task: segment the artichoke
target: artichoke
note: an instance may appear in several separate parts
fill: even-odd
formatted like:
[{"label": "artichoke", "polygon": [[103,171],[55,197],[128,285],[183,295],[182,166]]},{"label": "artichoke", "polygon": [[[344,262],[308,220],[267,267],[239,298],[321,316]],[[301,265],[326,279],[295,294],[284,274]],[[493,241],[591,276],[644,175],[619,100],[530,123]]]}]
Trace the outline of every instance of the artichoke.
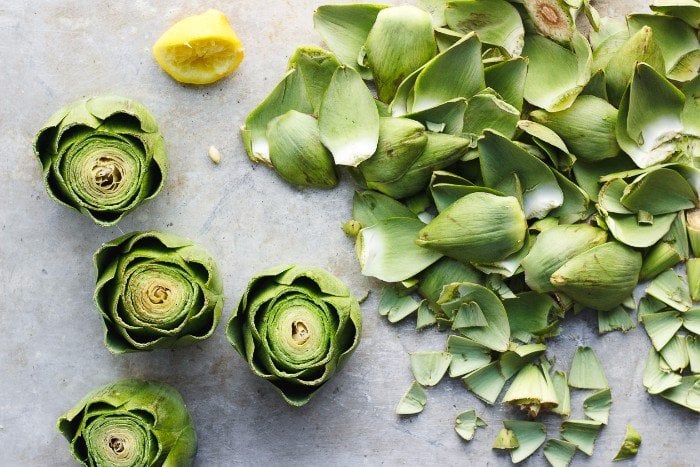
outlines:
[{"label": "artichoke", "polygon": [[299,406],[306,404],[310,398],[342,365],[359,343],[362,319],[359,304],[344,284],[325,270],[295,266],[279,266],[267,270],[253,277],[227,325],[226,333],[228,339],[238,353],[244,357],[255,374],[271,382],[290,405]]},{"label": "artichoke", "polygon": [[105,244],[95,253],[94,259],[97,272],[97,280],[94,298],[105,324],[105,346],[114,353],[178,347],[208,338],[217,326],[223,306],[222,281],[214,260],[205,251],[188,240],[174,235],[155,231],[130,233]]},{"label": "artichoke", "polygon": [[141,104],[133,100],[114,96],[104,96],[79,101],[65,107],[54,114],[38,133],[34,142],[34,151],[42,166],[43,176],[48,194],[58,202],[88,215],[93,221],[102,226],[114,225],[142,202],[157,195],[164,183],[167,171],[167,160],[163,138],[151,113]]},{"label": "artichoke", "polygon": [[58,430],[69,440],[72,454],[83,466],[191,466],[197,450],[197,436],[191,419],[181,395],[171,386],[161,383],[127,379],[108,384],[90,393],[58,420]]}]

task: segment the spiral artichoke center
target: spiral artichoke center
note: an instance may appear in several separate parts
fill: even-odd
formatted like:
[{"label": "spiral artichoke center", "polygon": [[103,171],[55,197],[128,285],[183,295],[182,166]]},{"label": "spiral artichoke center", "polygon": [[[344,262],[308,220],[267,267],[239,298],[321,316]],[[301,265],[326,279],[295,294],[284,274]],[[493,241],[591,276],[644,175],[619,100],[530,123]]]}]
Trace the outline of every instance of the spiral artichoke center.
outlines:
[{"label": "spiral artichoke center", "polygon": [[161,285],[156,285],[148,290],[148,298],[152,303],[157,304],[161,304],[167,301],[170,293],[170,289]]},{"label": "spiral artichoke center", "polygon": [[118,456],[123,453],[125,452],[125,440],[121,438],[116,437],[112,437],[109,441],[109,446],[112,450]]},{"label": "spiral artichoke center", "polygon": [[84,436],[89,455],[92,459],[92,465],[132,466],[137,465],[146,465],[148,458],[148,453],[150,449],[150,439],[146,427],[141,420],[129,413],[102,416],[91,421],[85,429]]},{"label": "spiral artichoke center", "polygon": [[167,264],[146,263],[138,266],[129,274],[124,292],[124,299],[132,317],[143,323],[160,324],[179,322],[187,313],[188,307],[194,298],[196,294],[190,279],[177,267]]},{"label": "spiral artichoke center", "polygon": [[121,183],[123,175],[121,169],[115,161],[108,157],[99,157],[92,169],[92,173],[96,187],[105,192],[112,192],[116,191]]},{"label": "spiral artichoke center", "polygon": [[292,338],[298,345],[302,345],[309,339],[310,335],[309,330],[306,324],[302,321],[294,321],[291,326],[292,334]]}]

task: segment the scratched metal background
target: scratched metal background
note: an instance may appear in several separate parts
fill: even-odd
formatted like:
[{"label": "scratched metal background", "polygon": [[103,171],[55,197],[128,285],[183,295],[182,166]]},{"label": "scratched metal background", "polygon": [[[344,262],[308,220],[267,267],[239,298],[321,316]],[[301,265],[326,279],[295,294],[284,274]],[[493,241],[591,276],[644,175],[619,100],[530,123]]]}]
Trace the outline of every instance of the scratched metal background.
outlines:
[{"label": "scratched metal background", "polygon": [[[508,455],[490,449],[502,419],[520,415],[503,406],[486,407],[454,380],[428,390],[429,404],[420,416],[399,420],[393,407],[411,381],[407,351],[442,348],[445,336],[433,331],[416,333],[411,322],[392,327],[376,314],[378,282],[361,277],[351,243],[339,227],[349,217],[353,187],[347,178],[335,191],[296,190],[281,181],[272,171],[248,162],[237,130],[244,118],[281,77],[287,59],[297,44],[321,43],[312,26],[312,12],[321,0],[214,0],[207,2],[192,0],[37,0],[0,3],[0,142],[0,466],[73,465],[67,444],[55,429],[56,418],[94,387],[127,376],[167,381],[181,391],[194,417],[200,440],[197,466],[252,464],[299,465],[413,464],[418,465],[508,465]],[[102,346],[102,325],[91,300],[94,280],[91,255],[98,246],[126,231],[162,228],[195,239],[211,251],[225,273],[226,319],[250,276],[265,267],[286,262],[324,266],[348,283],[358,296],[373,292],[363,306],[365,321],[363,341],[346,367],[304,409],[289,408],[265,381],[255,378],[224,338],[221,325],[215,336],[201,345],[180,350],[113,356]],[[69,101],[104,93],[117,93],[139,99],[155,113],[166,139],[171,163],[170,177],[161,195],[132,213],[116,228],[98,228],[90,220],[49,200],[30,146],[34,134],[48,116]],[[577,453],[574,465],[607,465],[622,442],[626,423],[632,423],[644,436],[640,455],[627,465],[691,465],[699,463],[700,417],[643,391],[641,377],[649,343],[642,329],[597,337],[595,322],[586,314],[566,321],[565,332],[550,345],[558,367],[567,369],[575,345],[591,344],[601,357],[613,391],[613,405],[609,425],[602,430],[592,459]],[[170,23],[213,6],[227,13],[246,46],[246,57],[237,74],[205,88],[180,86],[162,72],[151,57],[150,47]],[[455,415],[474,406],[489,424],[471,443],[462,442],[452,430]],[[604,16],[644,10],[645,0],[602,0],[596,3]],[[224,158],[217,167],[206,156],[208,145],[217,145]],[[550,437],[558,437],[559,417],[545,417]],[[580,393],[573,400],[575,415],[582,416]],[[543,465],[541,451],[525,465]]]}]

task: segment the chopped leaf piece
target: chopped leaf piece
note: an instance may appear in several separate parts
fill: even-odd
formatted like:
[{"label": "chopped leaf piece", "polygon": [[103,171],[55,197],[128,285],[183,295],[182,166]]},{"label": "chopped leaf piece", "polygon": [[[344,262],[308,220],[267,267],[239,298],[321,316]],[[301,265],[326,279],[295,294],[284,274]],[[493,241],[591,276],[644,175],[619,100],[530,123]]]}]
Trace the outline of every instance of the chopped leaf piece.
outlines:
[{"label": "chopped leaf piece", "polygon": [[607,424],[611,405],[612,403],[611,392],[609,388],[605,388],[592,394],[584,400],[583,406],[585,415],[593,420],[597,421],[604,424]]},{"label": "chopped leaf piece", "polygon": [[475,410],[471,409],[458,415],[455,421],[455,430],[461,438],[467,441],[471,441],[473,438],[477,428],[488,426],[481,418],[477,416]]},{"label": "chopped leaf piece", "polygon": [[462,380],[466,387],[474,393],[478,397],[487,403],[492,404],[496,401],[506,382],[506,380],[501,373],[499,367],[498,362],[493,362],[465,376]]},{"label": "chopped leaf piece", "polygon": [[692,258],[687,260],[686,266],[687,278],[689,286],[691,299],[696,302],[700,301],[700,258]]},{"label": "chopped leaf piece", "polygon": [[624,332],[628,331],[636,326],[635,321],[630,316],[623,306],[619,306],[609,311],[598,311],[598,332],[601,334],[618,330]]},{"label": "chopped leaf piece", "polygon": [[399,415],[412,415],[421,413],[427,401],[427,397],[425,392],[420,384],[414,381],[408,390],[403,396],[396,407],[396,413]]},{"label": "chopped leaf piece", "polygon": [[572,360],[568,383],[570,387],[585,389],[604,389],[609,387],[608,383],[601,365],[594,351],[589,347],[583,346],[577,348]]},{"label": "chopped leaf piece", "polygon": [[544,443],[546,436],[546,429],[544,424],[530,421],[512,420],[503,420],[504,427],[513,432],[518,442],[518,446],[511,451],[511,459],[513,463],[519,463],[531,455]]},{"label": "chopped leaf piece", "polygon": [[678,311],[666,311],[650,314],[646,314],[641,317],[642,322],[654,346],[657,350],[661,350],[673,337],[683,324],[683,319]]},{"label": "chopped leaf piece", "polygon": [[649,295],[660,300],[676,310],[682,311],[686,311],[690,309],[692,305],[687,283],[671,269],[656,277],[649,285],[646,291],[647,295]]},{"label": "chopped leaf piece", "polygon": [[379,304],[379,314],[388,318],[389,322],[395,323],[407,317],[418,309],[419,303],[409,295],[402,294],[400,288],[395,286],[387,286],[383,288]]},{"label": "chopped leaf piece", "polygon": [[675,403],[700,413],[700,375],[693,375],[689,376],[681,377],[680,384],[661,393],[661,396]]},{"label": "chopped leaf piece", "polygon": [[590,456],[592,455],[594,444],[597,436],[602,425],[601,422],[590,420],[567,420],[562,423],[561,436],[566,440],[576,445],[579,450]]},{"label": "chopped leaf piece", "polygon": [[562,371],[555,371],[552,377],[552,381],[559,405],[551,410],[552,412],[567,417],[570,415],[570,391],[566,373]]},{"label": "chopped leaf piece", "polygon": [[452,356],[449,369],[449,377],[455,377],[462,376],[482,368],[491,362],[491,350],[467,338],[455,335],[449,335],[447,341],[447,350]]},{"label": "chopped leaf piece", "polygon": [[545,353],[546,349],[546,345],[542,344],[528,344],[513,348],[501,354],[499,361],[501,372],[505,378],[509,379],[526,365]]},{"label": "chopped leaf piece", "polygon": [[424,329],[428,327],[433,326],[437,321],[434,313],[430,307],[427,300],[421,301],[417,311],[416,328],[418,330]]},{"label": "chopped leaf piece", "polygon": [[545,457],[552,467],[566,467],[569,465],[575,454],[577,446],[575,444],[565,441],[557,439],[549,439],[545,444],[543,451]]},{"label": "chopped leaf piece", "polygon": [[677,386],[681,383],[681,376],[669,370],[666,363],[655,349],[651,348],[648,356],[643,375],[643,383],[647,390],[651,394],[658,394],[663,392],[670,388]]},{"label": "chopped leaf piece", "polygon": [[690,371],[695,374],[700,374],[700,336],[696,335],[688,335],[685,340],[686,340],[687,349],[689,361]]},{"label": "chopped leaf piece", "polygon": [[415,352],[410,354],[410,364],[414,377],[419,384],[423,386],[435,386],[442,378],[446,372],[450,364],[452,356],[447,352],[428,351],[430,352]]},{"label": "chopped leaf piece", "polygon": [[519,443],[513,431],[506,428],[502,428],[499,432],[495,440],[493,445],[493,449],[506,449],[510,450],[518,447]]},{"label": "chopped leaf piece", "polygon": [[503,402],[518,405],[531,417],[536,417],[542,408],[549,409],[558,405],[558,401],[554,387],[548,373],[540,366],[533,364],[527,364],[518,373],[503,398]]},{"label": "chopped leaf piece", "polygon": [[531,291],[518,294],[515,298],[505,299],[503,301],[507,314],[512,336],[524,342],[528,342],[532,338],[540,331],[547,327],[550,323],[549,319],[550,313],[556,303],[547,295]]},{"label": "chopped leaf piece", "polygon": [[680,372],[686,368],[689,364],[689,359],[688,348],[686,344],[686,336],[676,334],[660,351],[662,357],[672,371]]},{"label": "chopped leaf piece", "polygon": [[641,436],[629,423],[626,428],[626,434],[623,443],[614,459],[612,460],[616,461],[629,459],[637,455],[639,447],[642,442]]}]

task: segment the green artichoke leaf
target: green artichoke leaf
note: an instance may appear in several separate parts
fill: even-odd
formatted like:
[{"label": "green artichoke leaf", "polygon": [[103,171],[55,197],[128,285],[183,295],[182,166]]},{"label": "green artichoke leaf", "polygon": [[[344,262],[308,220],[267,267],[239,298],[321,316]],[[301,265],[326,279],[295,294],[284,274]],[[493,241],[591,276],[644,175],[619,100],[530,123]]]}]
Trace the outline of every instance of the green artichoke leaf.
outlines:
[{"label": "green artichoke leaf", "polygon": [[512,431],[519,445],[511,450],[511,459],[513,463],[518,463],[523,461],[535,452],[544,442],[546,438],[546,429],[544,424],[538,422],[518,420],[503,420],[504,427],[508,430]]},{"label": "green artichoke leaf", "polygon": [[182,397],[174,388],[163,383],[128,379],[116,381],[93,391],[58,419],[58,429],[70,443],[71,451],[76,460],[83,465],[169,465],[192,466],[197,449],[197,438],[193,424]]},{"label": "green artichoke leaf", "polygon": [[562,205],[564,200],[563,193],[551,169],[545,164],[511,141],[507,137],[491,131],[487,131],[478,143],[480,167],[485,184],[492,188],[500,190],[510,195],[520,196],[508,185],[512,179],[512,175],[516,173],[522,185],[524,210],[526,218],[543,218],[552,210]]},{"label": "green artichoke leaf", "polygon": [[374,191],[359,191],[354,194],[352,215],[354,220],[360,223],[361,227],[370,227],[381,221],[393,218],[412,218],[417,219],[417,216],[403,204],[388,196]]},{"label": "green artichoke leaf", "polygon": [[445,2],[444,15],[447,26],[452,30],[465,34],[476,32],[480,39],[485,44],[496,46],[506,51],[509,56],[519,56],[522,50],[525,33],[521,18],[516,8],[505,0],[457,0]]},{"label": "green artichoke leaf", "polygon": [[661,355],[671,371],[680,372],[687,368],[690,362],[690,359],[686,342],[686,336],[677,334],[659,351]]},{"label": "green artichoke leaf", "polygon": [[371,157],[376,151],[379,137],[379,114],[371,94],[358,72],[345,66],[341,66],[336,70],[324,95],[319,112],[319,125],[321,142],[330,150],[337,165],[344,165],[355,167],[365,160]]},{"label": "green artichoke leaf", "polygon": [[671,269],[670,269],[655,278],[647,287],[646,294],[655,298],[666,304],[672,308],[682,312],[688,311],[692,306],[692,301],[689,292],[688,284],[684,278],[678,275]]},{"label": "green artichoke leaf", "polygon": [[550,315],[555,303],[548,295],[542,294],[532,291],[518,293],[515,298],[505,299],[502,301],[507,312],[511,335],[515,338],[525,343],[529,342],[541,331],[551,324],[550,319]]},{"label": "green artichoke leaf", "polygon": [[698,195],[681,174],[670,168],[658,168],[641,175],[626,187],[620,201],[626,208],[636,212],[643,211],[656,215],[673,213],[695,207],[698,202]]},{"label": "green artichoke leaf", "polygon": [[383,288],[381,294],[378,307],[380,316],[387,316],[390,323],[395,323],[407,317],[416,311],[421,304],[399,287],[389,285]]},{"label": "green artichoke leaf", "polygon": [[668,366],[659,353],[652,347],[650,350],[646,363],[643,375],[643,383],[649,393],[653,395],[662,393],[671,388],[681,384],[681,376],[669,370]]},{"label": "green artichoke leaf", "polygon": [[420,111],[404,114],[403,116],[420,122],[433,132],[459,136],[463,133],[465,115],[467,108],[467,101],[463,98],[456,98],[447,101],[434,107]]},{"label": "green artichoke leaf", "polygon": [[700,258],[692,258],[687,260],[686,266],[687,278],[689,286],[689,292],[692,300],[696,302],[700,301]]},{"label": "green artichoke leaf", "polygon": [[388,103],[393,99],[399,86],[404,79],[435,56],[438,51],[433,32],[431,15],[415,6],[405,5],[387,8],[380,11],[367,37],[364,47],[366,55],[366,63],[372,71],[373,78],[377,88],[379,100]]},{"label": "green artichoke leaf", "polygon": [[689,375],[681,378],[680,384],[669,389],[661,393],[661,396],[679,405],[700,413],[700,375]]},{"label": "green artichoke leaf", "polygon": [[245,358],[254,374],[270,381],[290,405],[299,406],[306,404],[310,399],[341,367],[359,343],[362,324],[360,307],[356,299],[342,282],[323,269],[294,266],[278,266],[262,272],[251,279],[232,316],[227,325],[226,335],[233,348]]},{"label": "green artichoke leaf", "polygon": [[421,386],[434,386],[438,384],[443,377],[450,365],[452,358],[451,354],[447,352],[434,351],[410,352],[410,366],[415,379]]},{"label": "green artichoke leaf", "polygon": [[556,439],[548,439],[544,446],[543,451],[544,456],[552,467],[567,467],[570,463],[574,456],[576,451],[576,445],[567,441]]},{"label": "green artichoke leaf", "polygon": [[372,79],[371,71],[357,62],[370,31],[376,20],[378,13],[389,6],[376,4],[347,4],[345,5],[321,5],[314,13],[313,17],[314,27],[332,52],[336,55],[342,63],[358,70],[364,79]]},{"label": "green artichoke leaf", "polygon": [[590,163],[582,160],[577,160],[572,169],[577,185],[583,189],[588,195],[590,199],[598,199],[600,189],[601,177],[613,172],[617,172],[629,170],[636,168],[636,166],[632,160],[626,157],[615,157],[617,158],[606,159],[602,161]]},{"label": "green artichoke leaf", "polygon": [[663,349],[683,325],[683,318],[678,311],[664,311],[662,312],[643,315],[641,319],[655,349],[659,351]]},{"label": "green artichoke leaf", "polygon": [[420,413],[423,409],[427,402],[427,396],[423,388],[418,382],[413,381],[411,385],[404,395],[403,395],[396,408],[396,413],[399,415],[414,415]]},{"label": "green artichoke leaf", "polygon": [[615,239],[629,246],[637,248],[645,248],[654,245],[668,233],[676,217],[676,213],[654,216],[653,224],[649,224],[639,223],[636,215],[632,215],[618,214],[603,212],[606,227]]},{"label": "green artichoke leaf", "polygon": [[497,399],[507,381],[501,373],[499,366],[498,361],[495,361],[474,371],[466,375],[462,380],[465,386],[479,398],[489,404],[493,404]]},{"label": "green artichoke leaf", "polygon": [[475,342],[470,339],[452,333],[447,340],[447,351],[452,356],[449,368],[449,376],[453,378],[460,377],[473,372],[482,368],[489,364],[492,360],[491,353],[491,349]]},{"label": "green artichoke leaf", "polygon": [[652,11],[675,17],[681,19],[696,29],[700,29],[700,7],[695,0],[654,0],[650,6]]},{"label": "green artichoke leaf", "polygon": [[592,455],[595,441],[602,426],[601,422],[593,420],[567,420],[562,422],[561,435],[564,439],[576,445],[579,450],[590,456]]},{"label": "green artichoke leaf", "polygon": [[607,311],[598,311],[598,330],[599,334],[610,332],[617,330],[624,332],[628,331],[636,326],[634,321],[630,316],[623,306],[619,306]]},{"label": "green artichoke leaf", "polygon": [[473,136],[474,139],[479,136],[487,129],[500,133],[509,138],[514,138],[518,122],[520,118],[520,111],[500,98],[488,89],[470,98],[467,103],[467,107],[463,132]]},{"label": "green artichoke leaf", "polygon": [[486,187],[475,185],[463,177],[444,171],[435,171],[431,177],[430,190],[437,211],[441,212],[459,199],[468,194],[479,192],[484,192],[503,196],[503,193]]},{"label": "green artichoke leaf", "polygon": [[312,116],[298,112],[294,110],[290,111],[269,121],[267,129],[267,137],[269,148],[270,163],[283,179],[292,184],[304,187],[333,188],[338,182],[332,155],[321,142],[318,121]]},{"label": "green artichoke leaf", "polygon": [[476,415],[475,409],[471,409],[458,415],[455,421],[455,430],[460,437],[466,441],[471,441],[473,438],[477,428],[482,428],[487,426],[486,422]]},{"label": "green artichoke leaf", "polygon": [[528,63],[527,59],[523,57],[515,57],[492,65],[486,66],[484,70],[485,78],[485,85],[498,93],[504,101],[516,108],[518,111],[522,111],[524,90],[527,73]]},{"label": "green artichoke leaf", "polygon": [[637,454],[642,441],[641,435],[628,423],[626,430],[624,441],[613,461],[626,460],[635,457]]},{"label": "green artichoke leaf", "polygon": [[439,260],[420,273],[417,288],[418,293],[432,304],[436,304],[440,297],[444,285],[451,283],[462,282],[481,283],[482,279],[482,274],[470,265],[446,257]]},{"label": "green artichoke leaf", "polygon": [[517,405],[531,417],[536,417],[542,409],[547,410],[558,406],[558,399],[551,379],[547,371],[540,365],[530,363],[525,365],[518,371],[509,388],[504,395],[502,401],[510,404]]},{"label": "green artichoke leaf", "polygon": [[446,7],[446,0],[416,0],[416,6],[427,12],[431,15],[433,27],[436,29],[446,25],[445,14],[444,12]]},{"label": "green artichoke leaf", "polygon": [[653,37],[659,48],[664,59],[666,76],[670,79],[676,81],[686,81],[696,77],[700,66],[700,41],[697,36],[697,31],[682,20],[674,17],[656,14],[632,14],[627,17],[628,24],[631,32],[635,33],[647,25],[653,32]]},{"label": "green artichoke leaf", "polygon": [[[529,64],[524,91],[524,98],[531,104],[551,112],[561,111],[571,106],[589,80],[591,75],[592,52],[586,39],[578,33],[574,33],[572,44],[573,50],[568,49],[540,35],[526,35],[523,53],[529,60]],[[541,84],[547,82],[547,87]]]},{"label": "green artichoke leaf", "polygon": [[523,0],[522,2],[530,20],[538,33],[559,43],[566,44],[573,40],[575,31],[575,25],[572,10],[582,6],[582,1],[576,1],[575,7],[571,5],[571,0]]},{"label": "green artichoke leaf", "polygon": [[564,416],[569,416],[571,411],[570,406],[570,389],[569,387],[566,373],[562,371],[555,371],[552,375],[552,381],[559,404],[558,406],[552,409],[552,412]]},{"label": "green artichoke leaf", "polygon": [[330,82],[335,71],[341,64],[334,54],[318,47],[308,45],[306,46],[298,47],[290,58],[288,64],[288,71],[295,68],[299,71],[304,82],[308,99],[313,109],[313,113],[317,116],[321,103],[322,97]]},{"label": "green artichoke leaf", "polygon": [[267,138],[267,130],[269,122],[275,118],[286,113],[292,109],[302,113],[311,114],[315,111],[309,99],[303,74],[296,67],[287,72],[283,78],[263,101],[246,117],[245,124],[241,128],[241,132],[248,156],[252,161],[271,165],[269,145]]},{"label": "green artichoke leaf", "polygon": [[112,353],[118,353],[184,346],[203,340],[211,336],[217,326],[223,306],[222,278],[212,257],[204,250],[186,239],[170,234],[154,231],[129,233],[103,245],[95,254],[94,259],[97,275],[94,299],[105,325],[105,345]]},{"label": "green artichoke leaf", "polygon": [[450,309],[459,309],[462,304],[476,303],[483,314],[486,325],[460,329],[461,334],[477,343],[496,351],[501,352],[507,351],[510,335],[510,329],[507,314],[502,302],[492,291],[478,284],[468,283],[454,283],[445,286],[437,303],[446,311]]},{"label": "green artichoke leaf", "polygon": [[363,275],[374,277],[387,282],[398,282],[411,278],[441,258],[442,254],[416,245],[415,240],[424,226],[423,222],[413,216],[409,218],[391,218],[380,221],[373,225],[362,229],[358,235],[355,247],[356,253],[361,266]]},{"label": "green artichoke leaf", "polygon": [[609,242],[594,247],[573,257],[553,273],[550,280],[556,291],[562,292],[580,304],[598,310],[610,310],[619,305],[631,295],[638,281],[642,263],[642,258],[641,254],[618,242]]},{"label": "green artichoke leaf", "polygon": [[609,414],[612,403],[612,400],[610,388],[604,388],[606,389],[598,390],[586,398],[583,403],[584,410],[584,414],[589,418],[604,424],[608,423]]},{"label": "green artichoke leaf", "polygon": [[54,114],[37,133],[33,145],[35,154],[41,165],[45,187],[51,198],[90,217],[97,224],[103,226],[115,225],[126,215],[143,202],[156,196],[161,190],[166,178],[168,165],[164,142],[153,116],[142,104],[130,99],[109,95],[87,99],[70,104]]},{"label": "green artichoke leaf", "polygon": [[516,346],[511,345],[509,350],[501,354],[498,361],[501,373],[506,379],[510,379],[514,375],[524,368],[527,364],[531,363],[546,352],[546,345],[542,344],[528,344],[524,345]]}]

